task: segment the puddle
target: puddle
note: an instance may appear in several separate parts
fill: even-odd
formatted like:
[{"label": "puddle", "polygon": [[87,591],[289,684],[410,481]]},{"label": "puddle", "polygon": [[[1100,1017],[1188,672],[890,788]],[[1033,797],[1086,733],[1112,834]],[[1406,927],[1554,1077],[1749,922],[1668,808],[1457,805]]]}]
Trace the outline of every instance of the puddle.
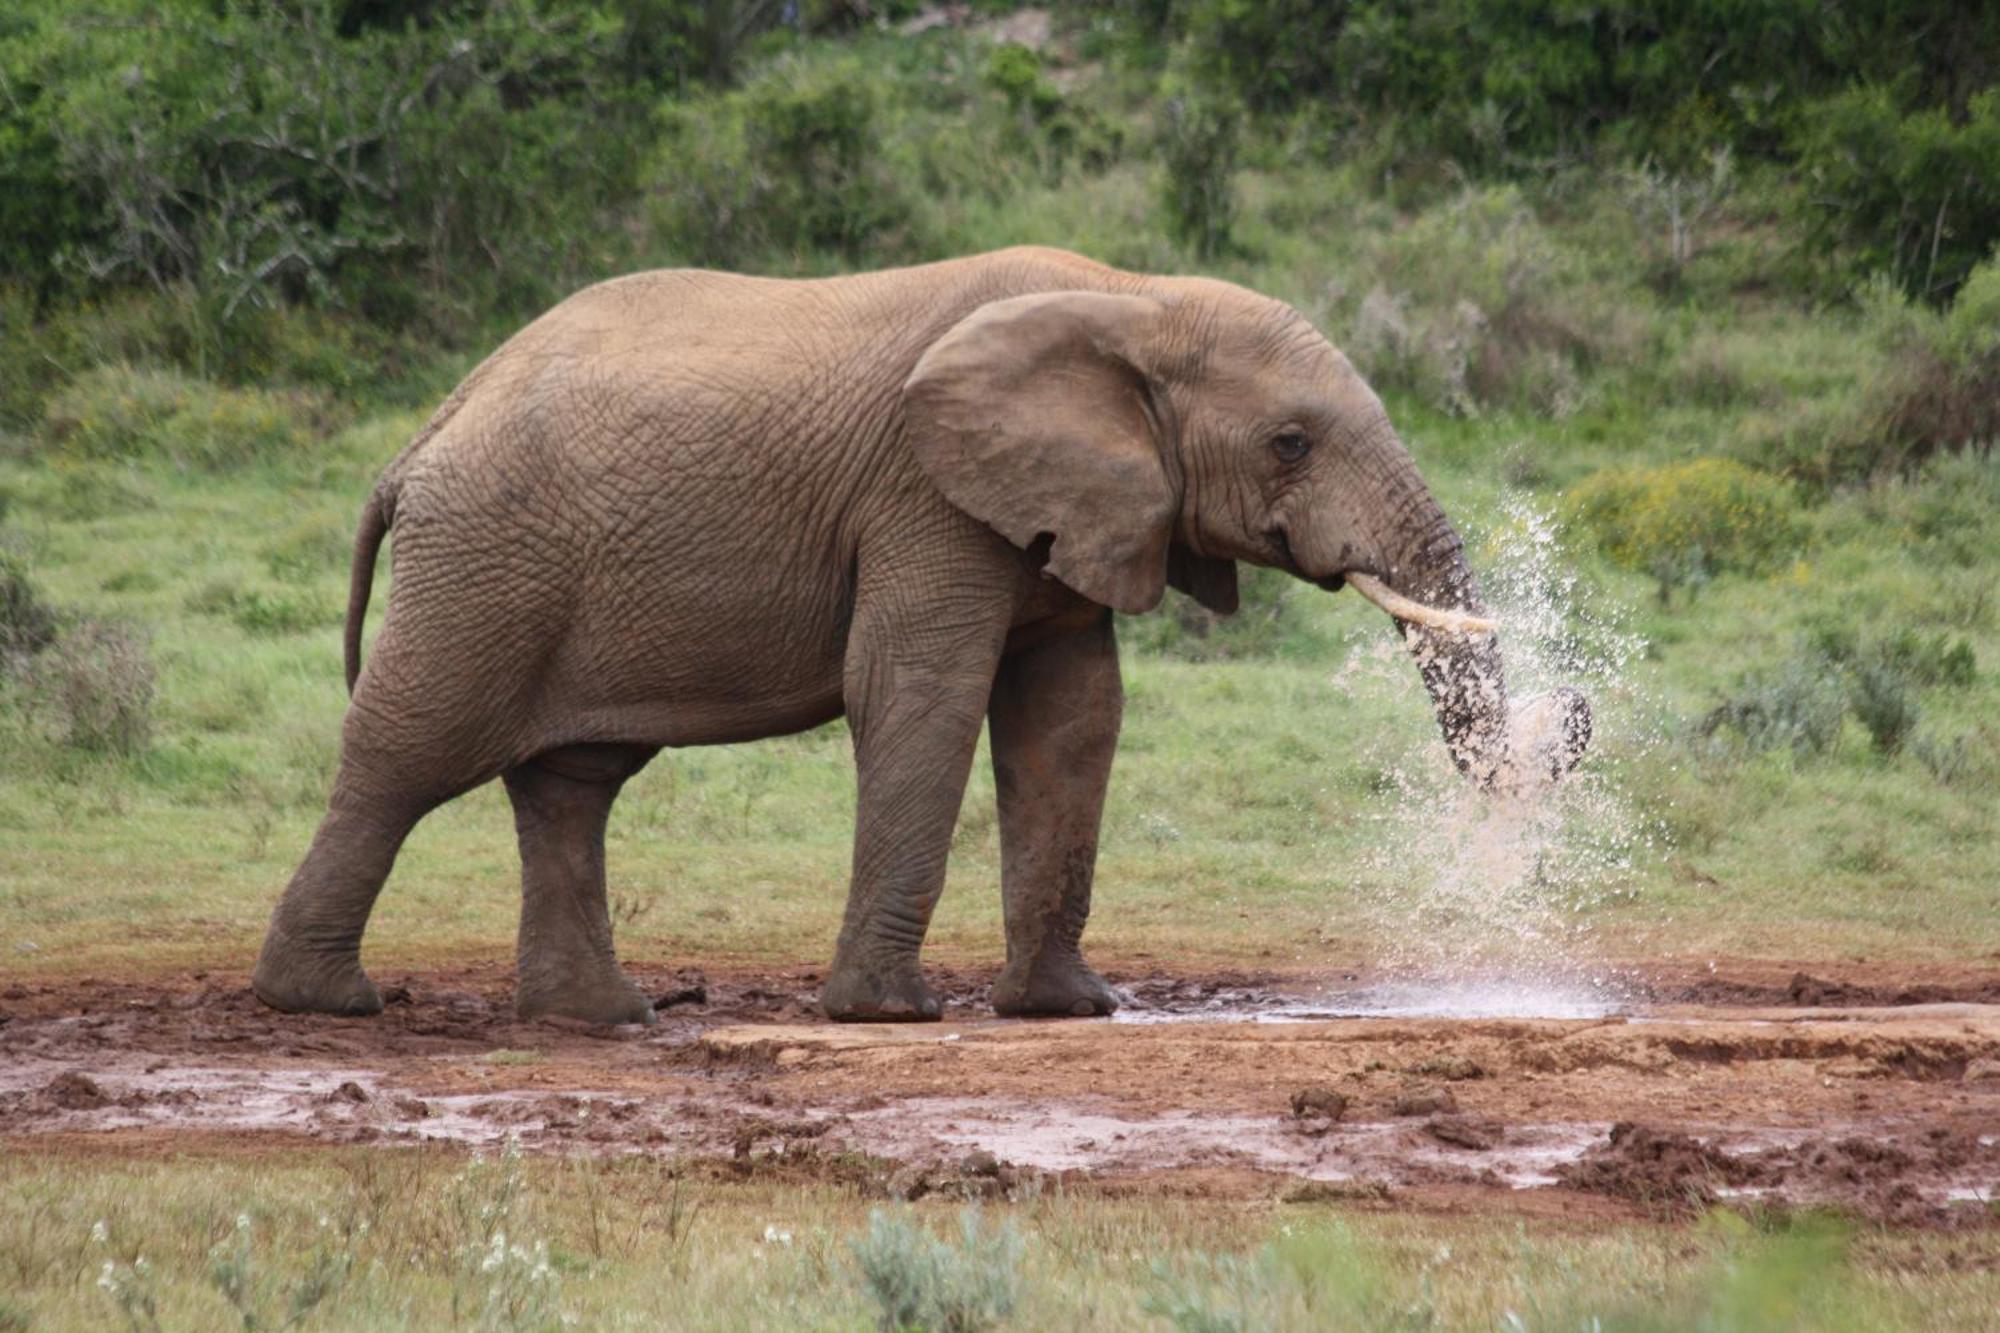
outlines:
[{"label": "puddle", "polygon": [[1493,1148],[1465,1148],[1434,1138],[1422,1120],[1338,1124],[1310,1134],[1286,1116],[1209,1115],[1185,1110],[1141,1117],[1073,1105],[1032,1104],[983,1099],[917,1098],[849,1116],[849,1134],[863,1149],[886,1156],[901,1156],[926,1139],[955,1151],[984,1150],[1009,1163],[1046,1171],[1134,1171],[1232,1164],[1317,1181],[1375,1181],[1391,1185],[1467,1180],[1519,1189],[1554,1184],[1558,1165],[1575,1161],[1605,1136],[1608,1126],[1588,1124],[1507,1125]]},{"label": "puddle", "polygon": [[1277,994],[1214,997],[1191,1005],[1140,1005],[1120,1009],[1113,1017],[1116,1022],[1137,1023],[1241,1021],[1264,1022],[1305,1022],[1364,1018],[1485,1020],[1489,1019],[1585,1020],[1630,1014],[1633,1007],[1608,987],[1499,980],[1411,980],[1385,982],[1355,989],[1286,996]]}]

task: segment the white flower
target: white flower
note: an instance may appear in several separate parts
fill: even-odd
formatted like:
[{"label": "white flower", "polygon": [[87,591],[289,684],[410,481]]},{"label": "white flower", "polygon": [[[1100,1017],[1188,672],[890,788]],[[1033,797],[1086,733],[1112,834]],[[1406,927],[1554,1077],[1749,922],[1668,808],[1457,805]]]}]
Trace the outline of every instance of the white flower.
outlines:
[{"label": "white flower", "polygon": [[106,1261],[103,1265],[97,1284],[99,1288],[110,1293],[116,1289],[117,1283],[114,1277],[114,1262]]},{"label": "white flower", "polygon": [[241,1231],[247,1231],[251,1225],[251,1221],[250,1216],[246,1213],[238,1213],[235,1223],[237,1229]]},{"label": "white flower", "polygon": [[100,1219],[93,1223],[90,1232],[90,1239],[97,1244],[108,1244],[108,1226],[104,1220]]},{"label": "white flower", "polygon": [[764,1230],[763,1239],[764,1243],[771,1244],[790,1245],[793,1239],[792,1233],[786,1230],[782,1230],[771,1224],[767,1224]]}]

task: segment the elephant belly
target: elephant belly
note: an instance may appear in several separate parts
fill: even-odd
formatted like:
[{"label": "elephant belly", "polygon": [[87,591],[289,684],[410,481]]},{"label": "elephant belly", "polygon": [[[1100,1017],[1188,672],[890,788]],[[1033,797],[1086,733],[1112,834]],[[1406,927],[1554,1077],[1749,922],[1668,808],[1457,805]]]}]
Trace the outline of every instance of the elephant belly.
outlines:
[{"label": "elephant belly", "polygon": [[847,612],[845,593],[835,586],[811,587],[727,567],[700,579],[683,564],[672,580],[647,577],[644,571],[586,590],[554,661],[543,709],[561,729],[590,737],[671,746],[735,742],[807,730],[841,715]]}]

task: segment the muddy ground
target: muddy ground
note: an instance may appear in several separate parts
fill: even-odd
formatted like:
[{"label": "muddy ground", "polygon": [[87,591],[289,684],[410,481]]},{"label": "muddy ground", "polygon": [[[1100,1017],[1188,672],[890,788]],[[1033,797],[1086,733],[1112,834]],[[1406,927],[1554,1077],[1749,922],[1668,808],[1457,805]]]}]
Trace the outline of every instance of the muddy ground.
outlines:
[{"label": "muddy ground", "polygon": [[150,983],[84,979],[0,988],[0,1144],[12,1149],[260,1148],[273,1142],[521,1144],[525,1150],[682,1154],[724,1174],[778,1171],[851,1180],[883,1195],[1004,1194],[1059,1186],[1108,1192],[1351,1200],[1362,1205],[1574,1215],[1663,1215],[1718,1201],[1839,1207],[1887,1221],[1947,1228],[2000,1224],[2000,969],[1936,969],[1915,980],[1876,969],[1767,963],[1626,974],[1612,1013],[1557,1004],[1545,1018],[1400,1016],[1364,978],[1121,976],[1129,1005],[1116,1021],[1005,1022],[984,1010],[985,974],[934,973],[950,1000],[945,1023],[904,1027],[830,1025],[817,1016],[815,970],[640,972],[662,1007],[658,1027],[609,1029],[513,1022],[503,968],[380,975],[390,1007],[367,1021],[285,1016],[261,1008],[238,978],[197,974]]}]

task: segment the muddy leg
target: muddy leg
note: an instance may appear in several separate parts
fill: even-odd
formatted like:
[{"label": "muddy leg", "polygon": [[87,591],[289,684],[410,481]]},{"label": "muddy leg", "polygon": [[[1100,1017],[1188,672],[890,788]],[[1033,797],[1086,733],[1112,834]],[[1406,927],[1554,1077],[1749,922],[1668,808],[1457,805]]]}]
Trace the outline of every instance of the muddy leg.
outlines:
[{"label": "muddy leg", "polygon": [[645,996],[625,977],[616,960],[606,898],[605,831],[611,806],[622,784],[657,752],[651,748],[589,744],[552,752],[508,771],[503,778],[513,806],[523,864],[523,903],[518,934],[516,1015],[521,1018],[562,1017],[607,1024],[655,1022],[654,1010]]},{"label": "muddy leg", "polygon": [[1102,808],[1122,714],[1122,693],[1111,617],[1108,613],[1088,629],[1050,639],[1004,658],[995,682],[990,711],[991,748],[997,788],[1008,959],[993,989],[993,1005],[1001,1015],[1109,1015],[1118,1006],[1109,988],[1083,960],[1079,944],[1089,911]]},{"label": "muddy leg", "polygon": [[366,1016],[382,1010],[381,996],[360,965],[359,946],[372,907],[408,832],[434,802],[373,794],[352,764],[344,760],[324,817],[303,860],[273,912],[252,981],[254,992],[267,1004],[284,1011]]}]

